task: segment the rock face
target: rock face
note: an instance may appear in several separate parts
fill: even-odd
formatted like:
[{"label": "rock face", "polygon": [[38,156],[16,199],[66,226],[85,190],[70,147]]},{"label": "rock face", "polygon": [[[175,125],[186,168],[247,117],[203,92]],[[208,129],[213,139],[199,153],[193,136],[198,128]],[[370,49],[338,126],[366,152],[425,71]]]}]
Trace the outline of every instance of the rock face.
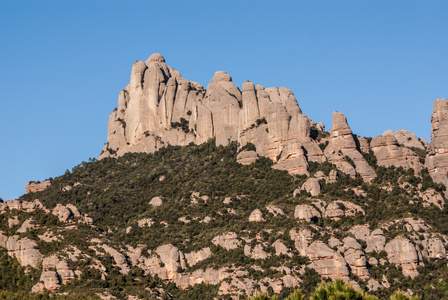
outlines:
[{"label": "rock face", "polygon": [[198,251],[185,254],[185,257],[189,266],[192,266],[201,261],[210,257],[212,253],[210,248],[208,247],[207,247]]},{"label": "rock face", "polygon": [[413,278],[419,274],[417,270],[418,256],[417,252],[413,244],[407,239],[403,237],[397,237],[385,245],[385,249],[390,263],[401,265],[403,273],[403,275],[412,277]]},{"label": "rock face", "polygon": [[338,253],[334,251],[325,244],[319,241],[315,241],[306,250],[306,254],[311,261],[310,268],[313,268],[317,272],[324,277],[335,279],[336,278],[348,278],[349,272],[345,259]]},{"label": "rock face", "polygon": [[52,184],[50,180],[46,180],[41,182],[30,181],[30,182],[26,184],[26,193],[32,193],[40,191],[42,191]]},{"label": "rock face", "polygon": [[294,214],[294,218],[297,219],[302,219],[308,222],[310,221],[321,217],[321,215],[318,210],[313,207],[314,206],[303,204],[305,205],[300,205],[296,206]]},{"label": "rock face", "polygon": [[178,268],[185,269],[186,267],[184,253],[180,252],[178,248],[170,244],[158,247],[155,251],[159,256],[161,261],[165,266],[168,278],[169,279],[173,279],[175,276]]},{"label": "rock face", "polygon": [[399,144],[409,148],[417,148],[422,150],[426,150],[424,144],[417,139],[416,135],[406,130],[401,130],[401,129],[394,132],[390,130],[387,131],[383,133],[383,136],[392,135],[396,139]]},{"label": "rock face", "polygon": [[[405,147],[400,146],[398,141],[393,134],[387,132],[382,136],[378,136],[372,139],[371,144],[371,148],[376,156],[378,165],[386,167],[394,166],[398,167],[402,167],[406,169],[413,168],[417,174],[423,169],[423,164],[419,161],[419,157],[416,153],[409,149]],[[423,147],[421,143],[419,144]]]},{"label": "rock face", "polygon": [[6,248],[10,256],[15,256],[19,262],[21,266],[29,265],[36,268],[38,264],[42,261],[42,254],[36,249],[37,243],[27,238],[19,239],[19,236],[13,236],[7,239]]},{"label": "rock face", "polygon": [[218,245],[228,250],[234,249],[238,248],[241,244],[241,242],[238,238],[237,234],[233,232],[227,232],[227,233],[214,237],[212,241],[213,244]]},{"label": "rock face", "polygon": [[[72,212],[66,207],[60,204],[57,204],[55,208],[53,209],[52,214],[58,217],[61,222],[67,222],[72,215]],[[79,211],[78,212],[79,214]]]},{"label": "rock face", "polygon": [[251,163],[259,156],[266,156],[277,162],[276,167],[294,174],[307,174],[308,161],[321,162],[325,160],[323,153],[311,136],[311,126],[316,124],[301,112],[294,94],[287,88],[265,88],[247,81],[242,85],[242,92],[235,86],[230,75],[221,71],[216,72],[206,90],[198,83],[184,79],[178,72],[167,65],[164,58],[159,54],[152,54],[146,62],[138,61],[134,63],[129,84],[120,93],[118,99],[118,108],[110,114],[108,128],[108,140],[99,158],[120,156],[127,152],[152,152],[167,145],[187,145],[192,142],[198,144],[205,142],[212,138],[216,138],[216,145],[226,145],[230,142],[237,141],[243,146],[250,142],[256,146],[256,151],[241,152],[239,158],[242,163]]},{"label": "rock face", "polygon": [[305,190],[305,191],[310,193],[312,196],[316,196],[320,194],[321,188],[319,182],[317,178],[310,178],[302,185],[301,190]]},{"label": "rock face", "polygon": [[353,177],[355,177],[358,172],[364,180],[368,182],[376,177],[375,171],[370,166],[359,151],[358,152],[356,141],[348,124],[345,115],[337,111],[333,113],[333,125],[330,131],[331,137],[330,135],[329,143],[324,152],[329,161],[337,166],[339,170]]},{"label": "rock face", "polygon": [[431,133],[431,141],[428,146],[428,151],[425,164],[434,182],[443,184],[447,187],[448,159],[448,100],[441,98],[435,100],[433,107],[433,113],[431,119],[432,126]]}]

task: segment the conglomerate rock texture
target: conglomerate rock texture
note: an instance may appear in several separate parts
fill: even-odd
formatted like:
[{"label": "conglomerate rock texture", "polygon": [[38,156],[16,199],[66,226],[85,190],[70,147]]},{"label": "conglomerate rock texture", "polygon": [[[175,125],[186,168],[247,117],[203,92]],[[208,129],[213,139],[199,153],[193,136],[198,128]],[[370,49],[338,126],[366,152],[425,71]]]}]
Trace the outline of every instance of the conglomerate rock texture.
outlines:
[{"label": "conglomerate rock texture", "polygon": [[265,88],[247,81],[242,85],[242,91],[235,86],[230,75],[221,71],[216,72],[206,89],[196,82],[186,80],[176,71],[168,66],[161,54],[152,54],[146,62],[138,61],[133,64],[130,82],[120,93],[117,109],[112,112],[109,118],[108,139],[100,158],[111,156],[120,156],[128,152],[153,152],[166,145],[186,145],[192,142],[199,144],[215,137],[217,145],[226,145],[230,142],[238,141],[242,146],[252,142],[256,147],[256,155],[268,157],[277,162],[276,168],[286,170],[293,174],[307,174],[308,161],[323,162],[325,158],[316,141],[311,138],[311,127],[315,125],[301,110],[293,93],[287,88]]},{"label": "conglomerate rock texture", "polygon": [[433,107],[434,112],[431,118],[432,127],[431,134],[431,141],[428,147],[428,153],[425,164],[432,178],[435,182],[447,185],[448,159],[448,100],[441,98],[435,100]]},{"label": "conglomerate rock texture", "polygon": [[[182,146],[192,143],[201,144],[215,137],[216,145],[226,145],[234,141],[243,146],[249,143],[255,144],[256,150],[242,151],[237,160],[243,164],[250,164],[261,156],[268,157],[275,162],[274,168],[287,171],[291,174],[308,175],[309,162],[321,162],[328,161],[336,165],[338,169],[354,178],[358,174],[368,183],[377,175],[362,154],[373,150],[379,165],[387,167],[391,166],[411,168],[418,172],[425,167],[415,149],[425,151],[427,145],[426,141],[405,130],[387,131],[381,136],[377,136],[371,141],[353,134],[344,114],[337,112],[333,112],[333,124],[328,136],[318,139],[319,134],[325,135],[323,124],[314,122],[302,112],[292,91],[284,87],[267,88],[249,81],[244,82],[241,90],[233,83],[230,75],[222,71],[216,72],[206,89],[199,83],[184,79],[180,73],[167,65],[163,56],[156,52],[145,61],[136,61],[132,68],[130,82],[119,94],[118,107],[110,114],[108,128],[108,139],[99,158],[121,156],[128,152],[141,152],[152,153],[167,145]],[[448,164],[448,104],[446,99],[437,99],[434,104],[434,113],[432,117],[432,140],[429,145],[426,166],[435,182],[446,184]]]}]

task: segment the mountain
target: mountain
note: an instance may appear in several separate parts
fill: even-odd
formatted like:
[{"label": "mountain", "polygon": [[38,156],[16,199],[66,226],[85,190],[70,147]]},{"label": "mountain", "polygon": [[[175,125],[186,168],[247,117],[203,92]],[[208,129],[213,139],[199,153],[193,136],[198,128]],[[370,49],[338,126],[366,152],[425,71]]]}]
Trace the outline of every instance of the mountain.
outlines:
[{"label": "mountain", "polygon": [[107,142],[98,160],[83,162],[61,176],[41,182],[29,182],[26,194],[16,200],[0,203],[0,238],[1,264],[0,293],[10,297],[49,297],[48,291],[66,299],[102,298],[135,299],[237,299],[264,292],[284,298],[298,287],[308,296],[321,280],[342,279],[357,288],[385,300],[397,289],[427,299],[448,299],[448,215],[445,203],[448,161],[448,100],[435,99],[430,144],[405,130],[388,131],[371,139],[355,135],[342,112],[334,112],[330,131],[303,114],[292,92],[285,88],[265,88],[247,81],[238,89],[228,74],[217,72],[206,89],[197,83],[183,79],[180,73],[168,66],[161,54],[152,54],[146,62],[138,61],[133,65],[130,83],[119,95],[118,107],[110,114]]}]

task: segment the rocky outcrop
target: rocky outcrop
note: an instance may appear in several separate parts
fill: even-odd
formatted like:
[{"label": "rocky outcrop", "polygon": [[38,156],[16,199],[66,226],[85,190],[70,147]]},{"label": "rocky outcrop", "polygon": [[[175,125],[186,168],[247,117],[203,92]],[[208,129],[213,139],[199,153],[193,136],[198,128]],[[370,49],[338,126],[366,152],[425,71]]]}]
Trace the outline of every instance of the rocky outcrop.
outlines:
[{"label": "rocky outcrop", "polygon": [[336,278],[348,278],[349,274],[349,270],[347,264],[345,260],[341,255],[330,248],[322,242],[316,241],[311,244],[306,250],[306,254],[311,261],[309,267],[313,269],[323,277],[335,279]]},{"label": "rocky outcrop", "polygon": [[107,253],[112,256],[116,264],[121,270],[120,272],[123,274],[128,274],[130,270],[125,256],[118,251],[111,247],[103,244],[99,246],[104,249],[106,252]]},{"label": "rocky outcrop", "polygon": [[275,251],[275,255],[286,255],[290,257],[292,257],[292,252],[291,254],[287,246],[280,240],[276,240],[272,245],[273,248],[274,246]]},{"label": "rocky outcrop", "polygon": [[238,248],[241,244],[241,240],[239,240],[237,234],[233,232],[228,232],[221,235],[217,236],[213,238],[212,243],[215,245],[220,246],[228,250],[234,249]]},{"label": "rocky outcrop", "polygon": [[319,182],[317,178],[310,178],[301,186],[300,190],[303,190],[309,193],[313,196],[317,196],[320,194],[321,188]]},{"label": "rocky outcrop", "polygon": [[21,226],[17,231],[17,233],[24,233],[29,229],[31,229],[35,227],[34,222],[32,219],[33,218],[31,218],[24,221]]},{"label": "rocky outcrop", "polygon": [[346,261],[350,267],[352,273],[361,278],[364,279],[368,278],[369,274],[369,273],[366,266],[366,259],[364,253],[359,249],[355,249],[351,248],[344,252],[344,256]]},{"label": "rocky outcrop", "polygon": [[256,209],[250,214],[249,218],[249,222],[262,222],[264,221],[262,212],[258,209]]},{"label": "rocky outcrop", "polygon": [[448,100],[441,98],[435,100],[433,107],[433,113],[431,119],[432,126],[431,133],[431,141],[428,146],[428,151],[425,164],[434,182],[446,185],[448,185],[447,177],[448,169]]},{"label": "rocky outcrop", "polygon": [[237,156],[237,162],[243,165],[248,165],[256,161],[259,157],[259,156],[256,151],[248,151],[244,150],[246,151],[241,151]]},{"label": "rocky outcrop", "polygon": [[27,238],[19,239],[19,236],[15,235],[16,236],[9,237],[6,243],[6,248],[10,256],[16,257],[19,262],[21,266],[26,266],[28,265],[36,268],[42,260],[42,254],[36,249],[37,243],[34,241]]},{"label": "rocky outcrop", "polygon": [[156,197],[154,197],[150,200],[149,205],[154,206],[152,207],[157,207],[161,206],[163,202],[162,197],[158,196]]},{"label": "rocky outcrop", "polygon": [[330,131],[331,136],[330,137],[328,146],[325,149],[324,153],[330,162],[336,165],[338,169],[354,178],[357,172],[367,183],[376,177],[375,171],[370,166],[358,150],[356,142],[345,116],[341,113],[337,111],[333,113],[333,125]]},{"label": "rocky outcrop", "polygon": [[429,207],[430,205],[434,205],[440,209],[442,210],[443,209],[445,205],[445,201],[441,194],[433,189],[431,188],[423,192],[420,192],[420,196],[423,200],[424,201],[423,206],[425,207]]},{"label": "rocky outcrop", "polygon": [[[242,151],[237,160],[244,164],[249,164],[259,156],[266,156],[277,162],[276,168],[286,170],[292,174],[307,174],[308,160],[320,162],[325,160],[323,153],[311,136],[311,126],[315,125],[301,110],[293,93],[287,88],[265,88],[247,81],[242,85],[242,92],[235,86],[230,75],[221,71],[216,72],[206,90],[198,83],[184,79],[179,72],[167,66],[164,58],[159,54],[153,54],[145,62],[139,61],[135,62],[131,72],[130,83],[120,93],[118,99],[118,108],[110,114],[108,126],[108,140],[99,158],[120,156],[127,152],[152,152],[167,145],[187,145],[192,142],[198,145],[215,137],[217,145],[226,145],[234,140],[244,145],[250,142],[256,146],[256,151]],[[323,129],[322,123],[319,128]]]},{"label": "rocky outcrop", "polygon": [[177,273],[178,268],[185,269],[186,267],[185,258],[183,253],[176,247],[170,244],[166,244],[168,245],[163,245],[158,247],[155,251],[159,256],[161,261],[164,265],[167,273],[167,278],[170,280],[174,279]]},{"label": "rocky outcrop", "polygon": [[336,220],[338,220],[344,216],[345,215],[344,211],[337,202],[331,202],[326,208],[325,213],[325,217]]},{"label": "rocky outcrop", "polygon": [[375,229],[371,233],[367,225],[356,225],[349,231],[358,239],[366,242],[367,246],[365,250],[367,253],[374,252],[379,253],[384,250],[386,239],[382,230],[380,229]]},{"label": "rocky outcrop", "polygon": [[150,218],[145,218],[138,220],[137,223],[139,227],[146,227],[144,226],[151,227],[154,223],[154,221]]},{"label": "rocky outcrop", "polygon": [[317,209],[310,205],[309,205],[303,204],[305,205],[300,205],[296,206],[294,214],[294,218],[297,219],[304,220],[308,222],[312,220],[317,219],[316,220],[321,217],[321,215]]},{"label": "rocky outcrop", "polygon": [[447,257],[446,250],[444,245],[442,241],[438,238],[432,238],[427,241],[428,256],[429,258],[440,259],[446,259]]},{"label": "rocky outcrop", "polygon": [[58,279],[57,281],[53,280],[53,273],[47,273],[47,276],[41,278],[45,286],[45,289],[52,290],[51,285],[53,285],[53,288],[57,288],[59,284],[65,284],[69,282],[75,278],[74,272],[69,268],[68,263],[64,259],[60,259],[57,255],[53,255],[43,259],[42,263],[42,267],[44,272],[49,272],[54,271],[56,276]]},{"label": "rocky outcrop", "polygon": [[53,209],[52,214],[58,217],[59,221],[63,222],[67,222],[72,215],[72,212],[68,208],[61,204],[57,204],[55,208]]},{"label": "rocky outcrop", "polygon": [[282,209],[275,205],[271,205],[273,204],[266,206],[267,211],[275,216],[282,215],[284,215],[284,213]]},{"label": "rocky outcrop", "polygon": [[389,262],[395,264],[400,265],[402,268],[403,275],[412,277],[413,278],[419,274],[417,270],[418,256],[417,252],[413,244],[407,239],[400,236],[393,239],[393,240],[386,244],[385,248],[388,258]]},{"label": "rocky outcrop", "polygon": [[416,136],[416,135],[406,130],[401,130],[401,129],[394,132],[390,130],[384,132],[382,136],[392,136],[397,140],[398,144],[408,148],[417,148],[423,150],[425,150],[425,146]]},{"label": "rocky outcrop", "polygon": [[209,247],[207,247],[195,252],[186,253],[185,255],[185,259],[186,259],[189,266],[193,266],[199,262],[206,259],[212,255],[211,250]]},{"label": "rocky outcrop", "polygon": [[394,166],[397,167],[402,167],[405,169],[413,168],[417,174],[423,169],[423,165],[420,161],[419,156],[414,152],[408,148],[399,145],[399,143],[393,134],[387,132],[382,136],[377,136],[371,140],[371,148],[376,156],[378,165],[386,167]]},{"label": "rocky outcrop", "polygon": [[42,191],[52,184],[50,180],[45,180],[41,182],[30,181],[30,182],[26,184],[26,193],[32,193],[40,191]]},{"label": "rocky outcrop", "polygon": [[265,259],[269,257],[271,255],[264,251],[263,246],[260,244],[255,245],[253,248],[249,245],[247,243],[244,247],[244,251],[245,255],[250,257],[254,259]]}]

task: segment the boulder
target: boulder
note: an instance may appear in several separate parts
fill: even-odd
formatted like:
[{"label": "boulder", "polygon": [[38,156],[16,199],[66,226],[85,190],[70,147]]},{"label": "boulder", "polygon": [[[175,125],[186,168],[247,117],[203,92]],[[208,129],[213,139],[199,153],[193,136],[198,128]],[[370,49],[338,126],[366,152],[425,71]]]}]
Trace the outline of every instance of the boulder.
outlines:
[{"label": "boulder", "polygon": [[31,229],[35,227],[34,222],[32,218],[25,220],[22,224],[22,225],[17,231],[17,233],[24,233],[29,229]]},{"label": "boulder", "polygon": [[345,260],[341,255],[334,251],[325,244],[319,241],[315,241],[306,249],[306,253],[311,262],[308,267],[313,269],[323,277],[326,278],[330,278],[334,279],[339,278],[343,278],[348,279],[349,274],[349,270],[347,264]]},{"label": "boulder", "polygon": [[21,266],[25,266],[29,265],[35,268],[39,265],[42,260],[42,255],[35,247],[38,245],[35,241],[25,238],[19,240],[19,236],[15,235],[16,236],[9,237],[6,243],[6,248],[10,256],[16,257],[19,262]]},{"label": "boulder", "polygon": [[395,238],[386,244],[385,248],[388,258],[389,262],[401,266],[402,268],[403,275],[413,278],[419,274],[417,270],[418,257],[417,252],[413,244],[407,239],[401,236]]},{"label": "boulder", "polygon": [[340,208],[340,204],[339,206],[338,202],[331,202],[327,207],[325,211],[325,217],[335,220],[338,220],[345,216],[344,210]]},{"label": "boulder", "polygon": [[144,226],[151,227],[154,223],[154,221],[150,218],[145,218],[138,220],[137,223],[139,227],[146,227]]},{"label": "boulder", "polygon": [[366,252],[375,252],[379,253],[384,250],[386,239],[382,230],[380,229],[375,229],[377,230],[373,230],[369,236],[366,241],[367,243]]},{"label": "boulder", "polygon": [[103,244],[99,246],[104,249],[106,252],[107,253],[112,256],[117,266],[121,269],[120,272],[120,273],[125,274],[125,275],[129,273],[130,269],[129,267],[126,259],[125,256],[118,251],[111,247]]},{"label": "boulder", "polygon": [[298,251],[301,256],[306,256],[307,254],[307,250],[309,242],[312,238],[313,236],[310,230],[306,229],[301,230],[297,233],[293,228],[289,233],[291,238],[294,242],[295,247]]},{"label": "boulder", "polygon": [[296,206],[294,214],[294,218],[297,219],[304,220],[308,222],[310,222],[310,221],[321,217],[321,215],[313,206],[304,204],[306,205],[300,205]]},{"label": "boulder", "polygon": [[384,287],[377,281],[371,278],[367,283],[367,289],[370,291],[375,291]]},{"label": "boulder", "polygon": [[301,190],[305,190],[305,191],[310,193],[313,196],[317,196],[320,194],[321,188],[318,179],[314,178],[310,178],[302,185]]},{"label": "boulder", "polygon": [[344,252],[344,256],[346,261],[349,265],[352,273],[362,279],[367,279],[369,275],[369,273],[366,267],[366,259],[364,254],[361,250],[352,248],[349,248],[348,250]]},{"label": "boulder", "polygon": [[40,281],[42,281],[45,289],[52,291],[53,291],[59,288],[60,286],[60,284],[58,276],[56,272],[55,271],[47,270],[45,271],[43,271],[40,278]]},{"label": "boulder", "polygon": [[290,257],[292,257],[292,253],[290,253],[290,252],[286,245],[280,240],[276,240],[272,245],[273,248],[274,246],[275,251],[275,255],[279,256],[280,255],[286,255]]},{"label": "boulder", "polygon": [[262,212],[258,209],[256,209],[250,214],[249,218],[249,222],[262,222],[264,221]]},{"label": "boulder", "polygon": [[168,279],[174,279],[177,273],[177,268],[185,269],[186,267],[185,258],[183,253],[176,247],[170,244],[166,244],[168,245],[163,245],[158,247],[155,251],[159,256],[161,261],[165,266],[166,271]]},{"label": "boulder", "polygon": [[162,205],[163,202],[162,197],[158,196],[157,197],[153,197],[149,203],[149,205],[152,205],[153,207],[157,207]]},{"label": "boulder", "polygon": [[64,222],[64,223],[68,221],[71,216],[73,215],[71,211],[68,208],[61,204],[57,204],[55,208],[53,209],[52,214],[58,217],[59,221]]},{"label": "boulder", "polygon": [[75,218],[81,218],[82,216],[80,212],[76,206],[72,204],[68,204],[67,203],[66,208],[70,210]]}]

